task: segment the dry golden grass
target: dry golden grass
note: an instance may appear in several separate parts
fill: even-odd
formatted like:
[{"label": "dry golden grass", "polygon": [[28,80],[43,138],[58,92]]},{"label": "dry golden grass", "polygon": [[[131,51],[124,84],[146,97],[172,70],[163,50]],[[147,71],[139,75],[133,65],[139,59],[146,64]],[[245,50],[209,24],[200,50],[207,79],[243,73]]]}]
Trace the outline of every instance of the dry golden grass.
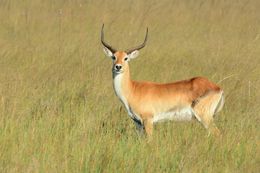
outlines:
[{"label": "dry golden grass", "polygon": [[[98,0],[94,1],[80,0],[71,1],[59,0],[28,0],[22,1],[0,0],[0,172],[170,172],[260,172],[259,110],[260,92],[260,0],[203,1],[180,0],[122,1],[118,0],[104,1]],[[142,50],[139,57],[131,62],[132,78],[136,80],[150,80],[158,82],[166,82],[198,76],[204,76],[215,82],[222,81],[220,85],[225,90],[226,102],[224,109],[216,118],[216,123],[224,134],[220,140],[208,136],[205,129],[198,122],[184,123],[169,122],[156,125],[153,140],[149,143],[137,137],[134,125],[113,92],[110,59],[104,56],[100,42],[100,31],[103,21],[105,25],[106,40],[116,47],[122,49],[138,44],[143,40],[146,26],[150,27],[147,47]]]}]

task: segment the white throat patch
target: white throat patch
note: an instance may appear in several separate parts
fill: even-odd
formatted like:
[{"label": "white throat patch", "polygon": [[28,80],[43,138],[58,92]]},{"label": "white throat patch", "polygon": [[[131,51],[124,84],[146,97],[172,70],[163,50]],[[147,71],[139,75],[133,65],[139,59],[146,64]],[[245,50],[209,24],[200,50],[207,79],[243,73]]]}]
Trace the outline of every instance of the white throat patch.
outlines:
[{"label": "white throat patch", "polygon": [[114,75],[113,78],[114,78],[113,81],[113,86],[116,94],[119,98],[120,100],[124,105],[128,113],[128,114],[132,119],[136,119],[140,121],[141,123],[142,121],[141,119],[136,113],[132,112],[131,108],[129,106],[129,102],[128,104],[127,100],[123,94],[122,88],[122,84],[123,74],[112,74]]},{"label": "white throat patch", "polygon": [[123,74],[114,74],[114,78],[113,83],[114,89],[116,94],[123,103],[124,105],[128,105],[127,101],[122,92],[122,82]]}]

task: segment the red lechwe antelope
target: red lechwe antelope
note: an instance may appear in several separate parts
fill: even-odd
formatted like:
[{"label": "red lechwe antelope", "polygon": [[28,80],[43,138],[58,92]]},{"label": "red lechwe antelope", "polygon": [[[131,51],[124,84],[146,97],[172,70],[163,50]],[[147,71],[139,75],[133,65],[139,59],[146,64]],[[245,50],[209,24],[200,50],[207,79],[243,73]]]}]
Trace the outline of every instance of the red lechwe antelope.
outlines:
[{"label": "red lechwe antelope", "polygon": [[145,39],[141,45],[125,51],[118,51],[104,41],[103,24],[101,32],[101,41],[104,47],[104,51],[107,56],[112,58],[113,62],[112,72],[113,76],[113,86],[116,94],[125,107],[129,115],[134,121],[137,127],[141,131],[145,130],[147,136],[151,136],[153,129],[153,123],[168,120],[190,120],[194,117],[203,124],[205,128],[215,135],[220,135],[220,133],[213,121],[214,114],[221,110],[224,103],[223,90],[221,90],[219,86],[202,77],[197,77],[187,80],[179,81],[172,83],[168,83],[162,84],[150,82],[137,82],[130,79],[129,61],[137,57],[140,49],[142,49],[146,44],[148,32],[148,27],[147,29]]}]

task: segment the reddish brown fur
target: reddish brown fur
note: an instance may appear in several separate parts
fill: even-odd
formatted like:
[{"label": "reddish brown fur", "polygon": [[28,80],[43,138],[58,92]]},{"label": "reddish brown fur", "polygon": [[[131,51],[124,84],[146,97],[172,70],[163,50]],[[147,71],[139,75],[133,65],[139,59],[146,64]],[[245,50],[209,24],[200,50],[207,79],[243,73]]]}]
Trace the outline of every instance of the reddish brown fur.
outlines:
[{"label": "reddish brown fur", "polygon": [[123,59],[126,55],[126,53],[122,51],[119,51],[114,54],[116,56],[114,57],[118,57],[117,58],[115,62],[115,64],[122,64],[123,66]]},{"label": "reddish brown fur", "polygon": [[[142,82],[132,81],[130,78],[129,65],[124,60],[126,53],[122,51],[119,51],[114,54],[116,58],[113,64],[121,64],[123,67],[122,91],[124,96],[127,100],[129,105],[133,111],[139,115],[143,121],[145,126],[147,126],[146,131],[149,134],[151,134],[151,118],[158,113],[162,112],[166,112],[174,108],[179,108],[193,106],[194,101],[195,101],[202,97],[207,96],[208,93],[213,93],[214,96],[222,91],[219,86],[211,82],[207,79],[202,77],[196,77],[188,80],[178,81],[173,83],[169,83],[161,84],[150,82]],[[207,122],[206,127],[211,122],[211,118],[208,117],[208,115],[198,115],[202,118],[203,122]],[[208,101],[205,100],[205,104],[211,101],[209,96],[207,97]],[[213,101],[218,97],[212,97]],[[199,105],[196,107],[204,107]]]}]

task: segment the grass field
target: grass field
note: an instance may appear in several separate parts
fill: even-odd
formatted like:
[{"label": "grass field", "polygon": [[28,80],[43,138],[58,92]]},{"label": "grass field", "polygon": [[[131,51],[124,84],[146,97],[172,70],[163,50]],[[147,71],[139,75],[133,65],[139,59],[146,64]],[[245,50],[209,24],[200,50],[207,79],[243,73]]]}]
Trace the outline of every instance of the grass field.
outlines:
[{"label": "grass field", "polygon": [[[196,172],[215,173],[246,172],[255,173],[260,172],[260,90],[260,0],[208,0],[173,0],[127,1],[113,0],[109,1],[93,0],[44,0],[0,0],[0,169],[0,173],[27,172],[61,173],[80,172]],[[195,121],[189,122],[173,122],[161,123],[155,126],[153,140],[149,142],[137,136],[134,125],[114,93],[112,85],[111,60],[104,55],[100,41],[100,31],[102,23],[105,23],[106,40],[120,50],[142,43],[147,25],[149,29],[148,45],[140,52],[140,56],[131,62],[131,77],[136,80],[149,80],[157,82],[167,82],[199,76],[204,76],[219,84],[225,91],[226,102],[223,110],[216,118],[216,123],[223,133],[223,138],[210,137],[204,127]]]}]

